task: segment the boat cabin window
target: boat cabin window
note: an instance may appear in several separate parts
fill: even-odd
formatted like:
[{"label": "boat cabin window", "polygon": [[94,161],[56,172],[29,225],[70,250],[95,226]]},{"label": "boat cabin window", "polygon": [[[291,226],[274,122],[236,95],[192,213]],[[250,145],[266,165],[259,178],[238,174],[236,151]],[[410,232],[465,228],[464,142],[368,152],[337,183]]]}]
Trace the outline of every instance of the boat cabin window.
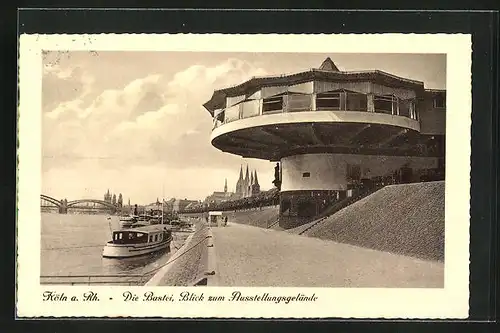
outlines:
[{"label": "boat cabin window", "polygon": [[149,242],[153,242],[153,235],[150,235],[149,238]]},{"label": "boat cabin window", "polygon": [[115,241],[122,240],[123,238],[123,234],[121,233],[114,233],[113,240]]},{"label": "boat cabin window", "polygon": [[113,242],[117,244],[128,244],[147,243],[148,238],[147,234],[142,232],[128,231],[121,231],[119,232],[114,232],[113,237]]}]

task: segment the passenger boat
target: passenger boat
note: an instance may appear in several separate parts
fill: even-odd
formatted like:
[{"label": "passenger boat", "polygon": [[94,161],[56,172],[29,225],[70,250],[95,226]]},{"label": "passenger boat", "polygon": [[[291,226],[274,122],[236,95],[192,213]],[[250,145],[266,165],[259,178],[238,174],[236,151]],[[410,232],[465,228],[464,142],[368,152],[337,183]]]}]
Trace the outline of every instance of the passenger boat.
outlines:
[{"label": "passenger boat", "polygon": [[120,230],[112,232],[112,240],[106,244],[103,250],[103,257],[108,258],[126,258],[149,254],[169,248],[172,240],[172,231],[165,225],[152,225],[148,226],[144,226],[131,229]]}]

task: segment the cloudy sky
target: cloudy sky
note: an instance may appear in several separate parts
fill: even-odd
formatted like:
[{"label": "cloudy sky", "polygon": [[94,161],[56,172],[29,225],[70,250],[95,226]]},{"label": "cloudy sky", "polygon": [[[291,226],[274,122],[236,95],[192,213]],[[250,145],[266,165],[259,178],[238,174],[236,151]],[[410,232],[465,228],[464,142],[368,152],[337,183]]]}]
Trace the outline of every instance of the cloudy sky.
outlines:
[{"label": "cloudy sky", "polygon": [[210,145],[211,117],[201,104],[209,100],[214,90],[239,83],[253,76],[268,75],[296,72],[319,66],[326,57],[330,56],[340,70],[360,70],[379,69],[400,76],[422,81],[427,88],[445,89],[446,58],[442,55],[350,54],[218,53],[172,52],[48,52],[43,57],[42,144],[43,154],[42,169],[42,193],[60,199],[101,198],[108,188],[115,193],[123,193],[125,201],[130,198],[132,203],[148,203],[161,196],[202,200],[213,191],[223,191],[224,178],[228,179],[229,190],[234,190],[240,166],[247,164],[258,172],[261,189],[272,188],[273,162],[246,159],[219,151]]}]

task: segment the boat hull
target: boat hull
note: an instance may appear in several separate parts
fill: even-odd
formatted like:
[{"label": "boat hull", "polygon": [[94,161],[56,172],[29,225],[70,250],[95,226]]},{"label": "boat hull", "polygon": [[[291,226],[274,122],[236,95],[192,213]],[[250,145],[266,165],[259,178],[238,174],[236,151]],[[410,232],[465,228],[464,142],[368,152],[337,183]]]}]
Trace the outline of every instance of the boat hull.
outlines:
[{"label": "boat hull", "polygon": [[157,252],[168,249],[170,245],[172,239],[168,239],[168,240],[156,243],[134,244],[119,244],[107,243],[103,250],[103,258],[126,258],[140,256],[149,254]]}]

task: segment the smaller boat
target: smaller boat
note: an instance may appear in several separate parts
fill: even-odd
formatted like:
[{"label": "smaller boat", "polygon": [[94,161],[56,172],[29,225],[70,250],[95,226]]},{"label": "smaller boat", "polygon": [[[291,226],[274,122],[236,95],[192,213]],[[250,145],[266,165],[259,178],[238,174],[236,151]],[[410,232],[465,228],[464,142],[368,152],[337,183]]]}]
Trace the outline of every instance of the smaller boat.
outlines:
[{"label": "smaller boat", "polygon": [[163,224],[162,219],[162,218],[163,217],[159,216],[154,215],[154,217],[153,215],[149,221],[150,224]]},{"label": "smaller boat", "polygon": [[138,221],[137,218],[137,216],[131,215],[129,216],[125,216],[120,218],[119,223],[121,228],[129,228]]},{"label": "smaller boat", "polygon": [[103,257],[108,258],[126,258],[144,255],[157,252],[169,248],[172,238],[172,231],[165,225],[150,225],[129,229],[113,231],[112,236],[112,240],[105,245],[103,251]]},{"label": "smaller boat", "polygon": [[130,228],[136,228],[148,226],[153,224],[152,223],[143,221],[138,221],[134,223],[128,227],[123,228],[125,229]]},{"label": "smaller boat", "polygon": [[148,222],[152,219],[152,215],[147,214],[143,214],[137,217],[138,222],[139,221],[144,222]]}]

